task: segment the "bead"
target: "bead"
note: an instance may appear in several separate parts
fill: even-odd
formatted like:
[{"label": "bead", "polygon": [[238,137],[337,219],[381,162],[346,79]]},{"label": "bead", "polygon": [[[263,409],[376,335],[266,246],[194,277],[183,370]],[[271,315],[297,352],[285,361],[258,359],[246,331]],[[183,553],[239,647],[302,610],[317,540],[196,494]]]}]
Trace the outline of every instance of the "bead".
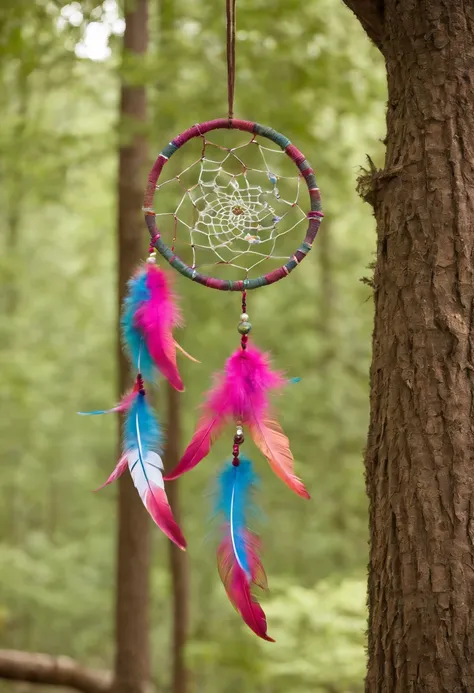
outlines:
[{"label": "bead", "polygon": [[146,259],[146,263],[151,264],[156,264],[156,257],[155,255],[151,255]]},{"label": "bead", "polygon": [[243,322],[247,322],[249,319],[249,315],[247,313],[243,312],[240,316],[240,321]]},{"label": "bead", "polygon": [[243,428],[239,426],[237,426],[236,431],[236,436],[239,437],[243,435]]},{"label": "bead", "polygon": [[233,461],[232,459],[232,464],[234,467],[238,467],[240,463],[240,461],[238,457],[234,457]]},{"label": "bead", "polygon": [[251,323],[247,321],[242,321],[238,326],[238,332],[242,335],[246,335],[251,332],[252,327]]}]

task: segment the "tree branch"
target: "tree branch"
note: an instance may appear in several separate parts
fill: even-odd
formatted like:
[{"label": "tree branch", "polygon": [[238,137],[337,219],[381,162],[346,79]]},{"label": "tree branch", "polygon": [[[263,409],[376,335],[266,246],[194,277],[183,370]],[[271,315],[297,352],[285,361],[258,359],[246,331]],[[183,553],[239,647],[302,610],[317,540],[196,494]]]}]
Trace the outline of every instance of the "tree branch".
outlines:
[{"label": "tree branch", "polygon": [[69,657],[63,656],[56,657],[41,653],[34,653],[12,650],[0,650],[0,678],[31,683],[62,686],[72,688],[85,693],[110,693],[112,682],[112,676],[109,672],[87,669]]},{"label": "tree branch", "polygon": [[342,0],[345,4],[356,16],[369,37],[382,52],[383,24],[383,10],[384,0]]}]

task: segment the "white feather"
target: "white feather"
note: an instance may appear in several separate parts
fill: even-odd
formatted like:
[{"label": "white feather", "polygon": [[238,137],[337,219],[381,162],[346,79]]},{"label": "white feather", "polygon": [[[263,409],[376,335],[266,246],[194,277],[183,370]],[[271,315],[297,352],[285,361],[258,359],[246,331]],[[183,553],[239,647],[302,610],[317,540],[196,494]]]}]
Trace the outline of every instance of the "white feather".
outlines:
[{"label": "white feather", "polygon": [[141,498],[144,503],[150,484],[158,487],[164,490],[164,484],[162,471],[164,468],[161,457],[156,452],[149,451],[144,458],[139,454],[139,448],[131,449],[127,454],[129,470],[135,486]]}]

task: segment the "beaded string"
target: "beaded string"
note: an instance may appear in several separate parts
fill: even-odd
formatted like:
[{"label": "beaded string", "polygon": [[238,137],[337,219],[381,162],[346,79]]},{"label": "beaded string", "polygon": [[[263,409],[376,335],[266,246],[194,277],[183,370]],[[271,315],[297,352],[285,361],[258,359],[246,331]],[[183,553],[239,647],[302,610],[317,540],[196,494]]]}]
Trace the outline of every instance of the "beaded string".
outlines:
[{"label": "beaded string", "polygon": [[246,350],[248,339],[248,335],[252,329],[252,325],[249,321],[249,316],[246,311],[247,306],[246,302],[247,292],[244,290],[242,293],[242,302],[241,307],[242,311],[240,317],[240,321],[238,327],[238,331],[241,335],[241,346],[242,350]]},{"label": "beaded string", "polygon": [[243,434],[243,430],[240,424],[237,424],[236,433],[233,439],[233,456],[232,463],[234,467],[238,467],[240,463],[239,455],[240,453],[240,445],[242,445],[245,439]]},{"label": "beaded string", "polygon": [[[238,331],[241,335],[241,348],[244,352],[246,350],[249,337],[248,336],[252,328],[252,326],[249,320],[249,316],[246,311],[247,307],[247,290],[242,290],[242,296],[240,321],[238,327]],[[240,447],[243,443],[245,439],[243,433],[242,423],[238,422],[233,440],[233,456],[232,463],[234,467],[238,467],[240,463],[239,455],[240,453]]]}]

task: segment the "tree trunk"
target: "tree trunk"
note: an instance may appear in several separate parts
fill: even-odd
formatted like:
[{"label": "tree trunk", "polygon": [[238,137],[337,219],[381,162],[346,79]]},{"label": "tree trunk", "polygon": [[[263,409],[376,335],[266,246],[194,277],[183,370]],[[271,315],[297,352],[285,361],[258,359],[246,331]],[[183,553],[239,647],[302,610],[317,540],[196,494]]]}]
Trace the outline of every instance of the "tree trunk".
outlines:
[{"label": "tree trunk", "polygon": [[[117,574],[115,693],[142,693],[150,677],[149,646],[149,582],[150,554],[148,517],[128,473],[119,478],[119,514]],[[143,254],[145,233],[141,214],[142,194],[146,175],[147,149],[144,134],[144,124],[146,120],[146,94],[144,86],[128,84],[122,81],[120,106],[121,142],[119,153],[118,198],[118,244],[119,266],[118,286],[119,310],[126,290],[126,283]],[[147,48],[148,0],[134,0],[125,15],[126,25],[124,37],[124,62],[130,54],[144,55]],[[119,371],[118,394],[122,394],[129,384],[129,365],[118,345]]]},{"label": "tree trunk", "polygon": [[371,377],[371,415],[366,461],[367,488],[370,501],[369,632],[369,660],[366,693],[472,693],[474,687],[474,581],[472,499],[474,432],[472,419],[474,282],[472,265],[474,210],[474,88],[474,0],[385,0],[381,43],[388,71],[387,153],[384,171],[372,173],[368,198],[373,202],[378,230],[377,265],[375,275],[375,323]]},{"label": "tree trunk", "polygon": [[[185,647],[187,642],[189,629],[189,584],[188,555],[169,541],[169,552],[172,587],[173,619],[173,629],[171,659],[172,663],[172,676],[171,689],[172,693],[188,693],[188,674],[185,661]],[[158,21],[157,52],[159,63],[162,67],[156,81],[156,90],[158,97],[157,110],[155,117],[160,133],[172,130],[172,124],[162,112],[164,95],[169,84],[177,80],[179,71],[177,64],[175,22],[175,0],[156,0],[156,9]],[[166,387],[167,399],[167,441],[165,453],[165,466],[168,471],[178,464],[180,457],[181,425],[181,404],[179,394],[168,383]],[[166,486],[167,495],[176,520],[182,527],[180,503],[180,481],[176,480]]]},{"label": "tree trunk", "polygon": [[[188,678],[185,660],[185,646],[188,638],[189,616],[189,595],[187,554],[179,549],[174,543],[169,542],[171,579],[172,579],[173,615],[172,673],[172,693],[187,693],[188,687]],[[167,388],[168,410],[168,430],[165,463],[167,469],[173,469],[178,463],[180,458],[179,449],[180,434],[181,430],[179,393],[168,384]],[[177,522],[182,526],[179,498],[179,479],[168,484],[167,489],[168,498]]]}]

